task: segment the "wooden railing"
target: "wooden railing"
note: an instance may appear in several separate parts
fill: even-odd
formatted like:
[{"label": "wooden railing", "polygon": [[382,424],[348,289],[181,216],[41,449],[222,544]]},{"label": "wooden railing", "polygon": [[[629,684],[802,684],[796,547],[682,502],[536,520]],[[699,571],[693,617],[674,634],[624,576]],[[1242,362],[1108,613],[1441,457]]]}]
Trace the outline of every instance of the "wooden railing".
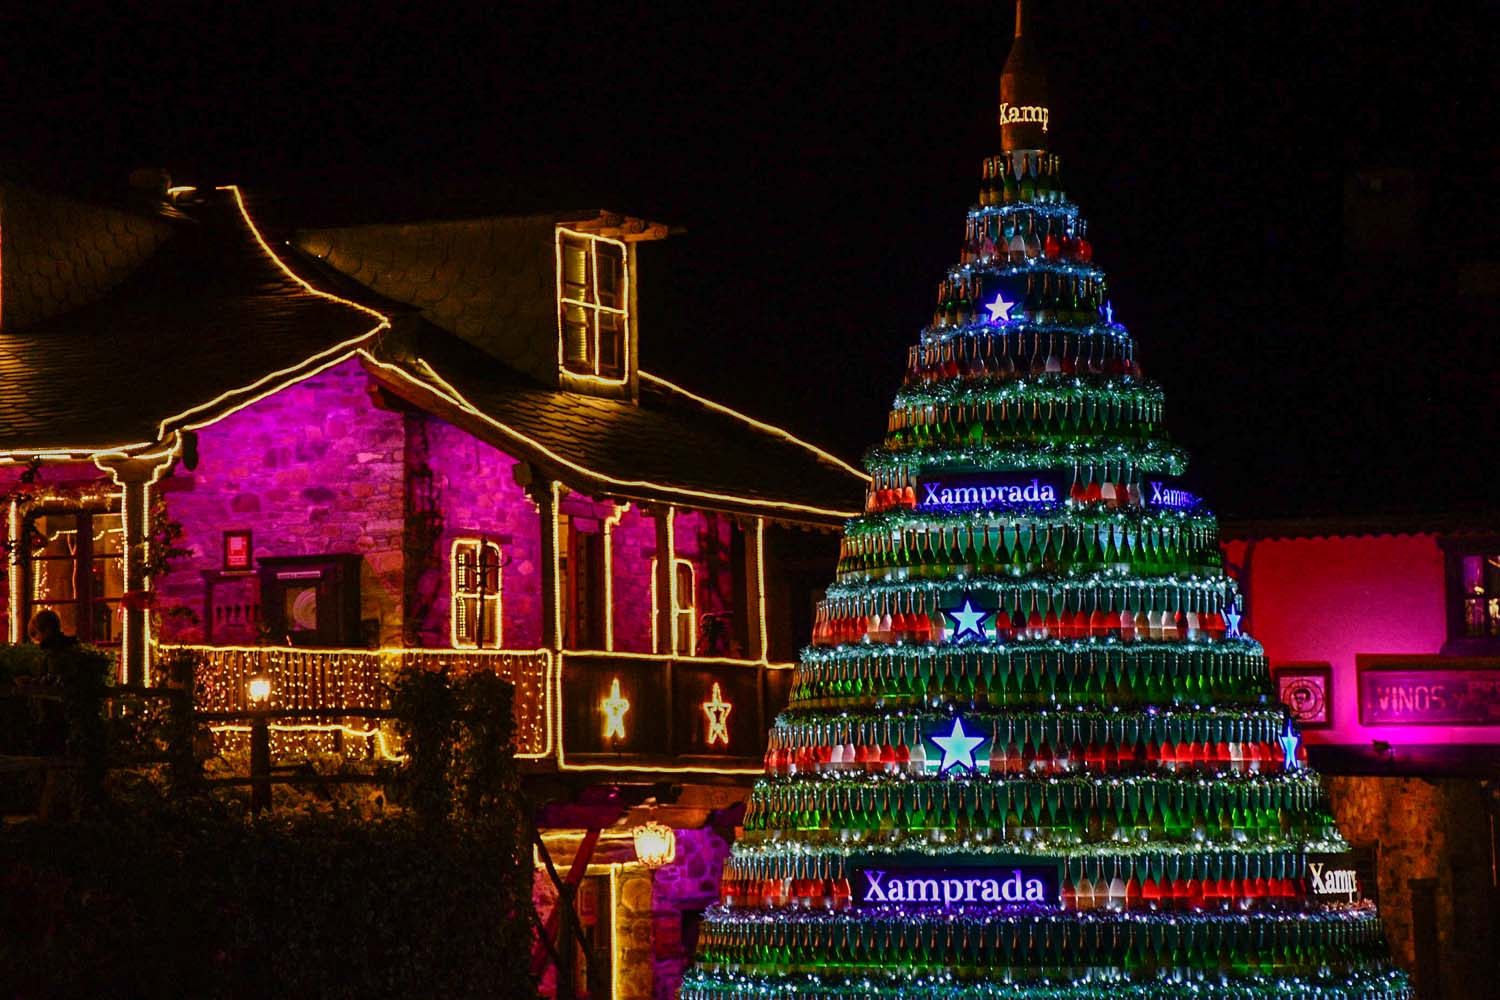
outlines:
[{"label": "wooden railing", "polygon": [[387,708],[386,686],[405,669],[438,670],[446,667],[456,677],[480,671],[491,672],[513,685],[517,755],[539,756],[549,752],[547,709],[549,654],[544,650],[324,649],[272,646],[160,646],[157,657],[167,657],[178,651],[189,651],[198,662],[195,678],[195,708],[201,712],[227,713],[249,710],[247,683],[253,676],[265,676],[271,681],[270,711],[320,711],[348,708],[350,718],[369,718],[362,710]]}]

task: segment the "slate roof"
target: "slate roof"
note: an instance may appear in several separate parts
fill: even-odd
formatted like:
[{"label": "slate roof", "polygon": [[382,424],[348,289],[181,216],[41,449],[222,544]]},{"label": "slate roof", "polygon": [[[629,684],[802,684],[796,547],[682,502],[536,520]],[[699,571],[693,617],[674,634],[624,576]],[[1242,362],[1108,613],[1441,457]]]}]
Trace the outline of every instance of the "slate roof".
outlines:
[{"label": "slate roof", "polygon": [[4,241],[0,261],[0,329],[15,330],[28,328],[98,298],[125,278],[171,236],[172,226],[162,218],[46,195],[14,185],[0,184],[0,228]]},{"label": "slate roof", "polygon": [[[12,328],[10,306],[0,336],[0,451],[53,450],[85,451],[157,441],[163,421],[211,403],[194,417],[201,420],[254,396],[254,385],[275,372],[300,368],[337,345],[370,334],[381,320],[362,310],[308,290],[267,256],[240,212],[232,191],[210,192],[182,218],[167,223],[150,220],[154,241],[142,238],[117,259],[134,257],[131,271],[86,305],[42,317],[21,329]],[[15,288],[46,286],[20,268],[28,258],[43,272],[43,252],[16,259],[17,235],[6,215],[6,302]],[[70,294],[34,297],[37,302],[70,303]]]},{"label": "slate roof", "polygon": [[[26,206],[34,219],[72,219],[50,243],[44,226],[6,227],[3,293],[12,296],[0,340],[0,454],[79,453],[154,443],[164,431],[197,427],[287,381],[361,348],[372,371],[392,388],[581,491],[836,524],[858,510],[865,482],[856,472],[768,425],[757,424],[643,373],[637,402],[563,390],[507,363],[507,359],[555,372],[555,321],[550,257],[552,216],[420,226],[446,235],[442,243],[388,252],[378,244],[402,236],[402,227],[369,227],[370,238],[354,253],[361,227],[345,232],[343,259],[324,261],[281,250],[294,275],[267,254],[231,191],[210,191],[159,218],[77,206]],[[517,283],[501,271],[507,234],[527,245]],[[353,279],[324,265],[356,263]],[[55,261],[77,257],[65,274]]]},{"label": "slate roof", "polygon": [[393,390],[411,400],[423,395],[413,381],[435,394],[455,394],[478,412],[443,414],[507,451],[530,460],[570,486],[599,495],[682,502],[695,499],[705,506],[756,513],[765,504],[797,507],[796,518],[837,525],[859,509],[865,483],[855,473],[776,431],[758,428],[740,417],[705,404],[683,390],[643,372],[638,403],[546,387],[498,362],[464,341],[425,324],[397,350],[391,350],[392,338],[385,339],[377,357],[405,373],[407,378],[375,370]]}]

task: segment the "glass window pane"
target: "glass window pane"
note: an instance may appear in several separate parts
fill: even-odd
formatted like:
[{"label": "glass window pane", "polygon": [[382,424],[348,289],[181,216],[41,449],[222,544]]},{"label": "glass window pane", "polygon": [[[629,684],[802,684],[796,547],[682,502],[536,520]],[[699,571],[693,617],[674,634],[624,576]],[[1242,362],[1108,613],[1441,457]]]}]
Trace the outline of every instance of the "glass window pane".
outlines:
[{"label": "glass window pane", "polygon": [[48,557],[72,559],[77,549],[78,515],[65,513],[40,515],[33,519],[33,555],[39,557]]},{"label": "glass window pane", "polygon": [[92,630],[89,641],[97,645],[107,645],[119,642],[120,609],[117,601],[93,601],[90,606],[91,612],[90,619]]},{"label": "glass window pane", "polygon": [[587,242],[573,238],[564,238],[562,250],[562,297],[588,301],[588,292],[589,250]]},{"label": "glass window pane", "polygon": [[590,311],[582,307],[565,303],[563,307],[564,326],[563,331],[563,343],[564,363],[568,369],[592,373],[592,325],[590,321]]},{"label": "glass window pane", "polygon": [[618,375],[623,364],[623,339],[624,319],[622,315],[600,311],[599,316],[599,348],[598,369],[600,375]]},{"label": "glass window pane", "polygon": [[32,614],[44,609],[49,609],[57,613],[61,624],[61,631],[66,635],[78,635],[78,605],[71,603],[39,603],[32,606]]},{"label": "glass window pane", "polygon": [[95,513],[90,517],[93,545],[93,553],[96,558],[107,555],[120,556],[123,551],[123,526],[120,514]]},{"label": "glass window pane", "polygon": [[618,309],[624,309],[624,268],[623,249],[616,245],[600,241],[596,243],[596,292],[598,304]]}]

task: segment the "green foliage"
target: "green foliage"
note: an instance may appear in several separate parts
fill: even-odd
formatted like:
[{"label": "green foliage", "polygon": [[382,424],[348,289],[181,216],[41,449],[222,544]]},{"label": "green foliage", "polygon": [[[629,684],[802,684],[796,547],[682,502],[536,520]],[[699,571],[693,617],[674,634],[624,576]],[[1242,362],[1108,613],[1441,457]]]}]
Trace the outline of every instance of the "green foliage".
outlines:
[{"label": "green foliage", "polygon": [[372,822],[344,814],[300,814],[247,823],[200,799],[190,808],[161,807],[69,824],[24,824],[0,832],[0,850],[9,861],[0,879],[0,892],[7,900],[0,932],[0,979],[15,996],[134,996],[371,998],[400,996],[515,997],[531,995],[528,924],[529,880],[518,878],[516,859],[502,854],[494,839],[457,823],[435,829],[398,817]]},{"label": "green foliage", "polygon": [[[531,865],[512,741],[511,686],[485,672],[452,683],[447,673],[411,672],[400,677],[392,695],[408,758],[399,782],[409,808],[372,818],[346,805],[277,793],[282,809],[256,820],[235,800],[204,795],[203,785],[174,777],[170,760],[165,784],[112,772],[108,799],[66,823],[24,823],[0,830],[0,898],[0,980],[14,996],[370,997],[517,997],[535,995],[530,970]],[[96,690],[81,657],[62,684],[84,703]],[[191,717],[168,710],[164,724],[182,729],[168,747],[191,738]]]},{"label": "green foliage", "polygon": [[409,762],[403,770],[403,788],[407,805],[424,824],[435,825],[449,815],[452,803],[452,767],[457,728],[458,699],[446,668],[441,671],[407,670],[399,676],[392,688],[391,707],[397,714],[397,724]]},{"label": "green foliage", "polygon": [[0,644],[0,687],[13,683],[17,677],[40,677],[44,672],[45,651],[33,644],[20,644],[16,645]]}]

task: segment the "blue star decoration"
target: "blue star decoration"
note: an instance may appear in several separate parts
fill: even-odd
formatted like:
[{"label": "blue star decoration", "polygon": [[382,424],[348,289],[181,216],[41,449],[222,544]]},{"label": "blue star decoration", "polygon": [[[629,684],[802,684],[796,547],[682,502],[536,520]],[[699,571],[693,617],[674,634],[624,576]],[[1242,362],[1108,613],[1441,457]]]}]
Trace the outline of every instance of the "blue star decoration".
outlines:
[{"label": "blue star decoration", "polygon": [[1235,607],[1227,607],[1224,612],[1224,616],[1226,624],[1226,638],[1238,638],[1242,635],[1239,625],[1242,615]]},{"label": "blue star decoration", "polygon": [[983,641],[989,638],[985,625],[989,612],[985,609],[974,605],[972,594],[965,593],[962,605],[952,609],[943,609],[943,614],[951,620],[956,631],[950,637],[950,641],[961,642],[968,638]]},{"label": "blue star decoration", "polygon": [[940,776],[955,768],[961,768],[973,773],[978,769],[973,754],[975,749],[988,739],[982,735],[972,735],[964,729],[962,717],[954,717],[952,731],[947,736],[935,735],[930,738],[942,751],[942,757],[938,769]]},{"label": "blue star decoration", "polygon": [[990,312],[989,323],[1010,322],[1010,310],[1018,303],[1008,302],[1004,299],[1003,292],[998,292],[995,301],[985,306]]},{"label": "blue star decoration", "polygon": [[1283,735],[1279,739],[1284,755],[1284,769],[1289,771],[1300,769],[1300,764],[1297,758],[1297,752],[1301,741],[1299,736],[1294,730],[1292,722],[1289,718],[1285,724]]}]

